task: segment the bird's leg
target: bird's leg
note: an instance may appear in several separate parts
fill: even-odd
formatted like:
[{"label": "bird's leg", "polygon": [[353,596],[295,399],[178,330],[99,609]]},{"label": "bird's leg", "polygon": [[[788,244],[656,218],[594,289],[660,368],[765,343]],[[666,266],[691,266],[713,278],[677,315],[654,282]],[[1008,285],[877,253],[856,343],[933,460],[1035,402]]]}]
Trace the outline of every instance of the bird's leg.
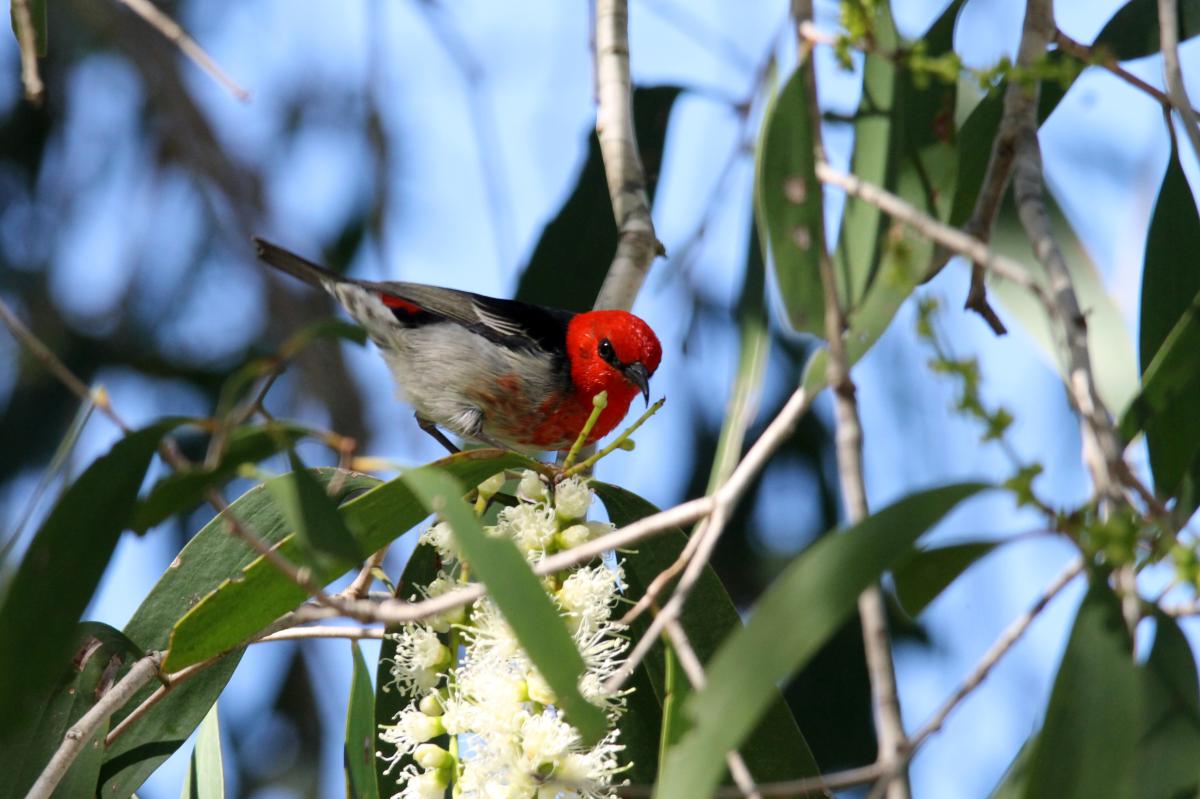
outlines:
[{"label": "bird's leg", "polygon": [[414,415],[420,429],[428,434],[444,447],[445,447],[450,454],[456,454],[460,452],[460,448],[450,441],[442,431],[437,427],[435,423],[417,413]]}]

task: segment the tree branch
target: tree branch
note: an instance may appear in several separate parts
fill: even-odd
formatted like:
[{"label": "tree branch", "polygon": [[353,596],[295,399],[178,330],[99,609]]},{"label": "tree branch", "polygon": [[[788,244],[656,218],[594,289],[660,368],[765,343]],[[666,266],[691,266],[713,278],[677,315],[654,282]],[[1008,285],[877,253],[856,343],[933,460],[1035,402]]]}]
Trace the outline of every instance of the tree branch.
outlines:
[{"label": "tree branch", "polygon": [[84,747],[104,722],[157,675],[164,653],[152,652],[133,664],[128,673],[95,703],[65,734],[62,742],[28,793],[25,799],[48,799],[54,791]]},{"label": "tree branch", "polygon": [[40,77],[37,61],[38,53],[36,31],[34,27],[28,0],[12,0],[11,9],[16,31],[20,53],[21,73],[25,97],[28,102],[38,106],[42,101],[44,96],[44,85]]},{"label": "tree branch", "polygon": [[1185,130],[1197,156],[1200,157],[1200,123],[1188,97],[1179,60],[1178,49],[1179,36],[1177,0],[1157,0],[1160,32],[1160,45],[1163,58],[1164,75],[1168,93],[1174,106],[1181,116]]},{"label": "tree branch", "polygon": [[244,102],[249,100],[250,94],[229,77],[203,49],[173,20],[156,7],[150,0],[117,0],[129,8],[176,46],[179,50],[230,92],[238,100]]},{"label": "tree branch", "polygon": [[617,250],[594,307],[598,309],[630,309],[655,257],[666,252],[655,233],[647,196],[645,175],[637,145],[632,112],[632,87],[629,61],[627,0],[596,0],[595,30],[598,109],[596,127],[618,234]]}]

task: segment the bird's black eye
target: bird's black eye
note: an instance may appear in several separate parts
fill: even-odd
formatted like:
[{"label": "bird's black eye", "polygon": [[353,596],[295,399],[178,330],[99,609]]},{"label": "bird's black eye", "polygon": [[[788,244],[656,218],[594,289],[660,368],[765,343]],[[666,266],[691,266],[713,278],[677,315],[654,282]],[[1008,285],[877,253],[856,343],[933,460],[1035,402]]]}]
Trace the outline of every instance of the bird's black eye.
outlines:
[{"label": "bird's black eye", "polygon": [[610,341],[606,338],[601,340],[598,348],[598,352],[601,358],[607,362],[612,363],[616,360],[616,357],[614,349]]}]

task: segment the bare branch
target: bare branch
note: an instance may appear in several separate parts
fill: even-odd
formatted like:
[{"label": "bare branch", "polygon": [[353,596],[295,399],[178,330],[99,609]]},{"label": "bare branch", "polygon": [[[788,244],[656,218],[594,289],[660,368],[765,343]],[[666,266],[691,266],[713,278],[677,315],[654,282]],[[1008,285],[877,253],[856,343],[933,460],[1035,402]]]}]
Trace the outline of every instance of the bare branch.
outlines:
[{"label": "bare branch", "polygon": [[632,88],[629,61],[627,0],[596,0],[595,31],[598,105],[596,127],[618,234],[617,251],[595,303],[597,309],[630,309],[655,257],[666,252],[655,233],[647,196],[645,175],[636,140],[632,109]]},{"label": "bare branch", "polygon": [[[1109,498],[1119,498],[1119,477],[1114,466],[1121,460],[1121,450],[1108,413],[1097,391],[1088,350],[1086,320],[1078,302],[1070,272],[1058,243],[1054,239],[1045,201],[1041,153],[1037,135],[1037,109],[1041,83],[1011,81],[1006,96],[1004,129],[1013,129],[1015,150],[1013,188],[1020,220],[1033,245],[1034,253],[1046,270],[1054,305],[1059,312],[1068,370],[1067,385],[1082,421],[1083,456],[1098,493]],[[1051,0],[1028,0],[1017,67],[1031,68],[1045,52],[1056,31]]]},{"label": "bare branch", "polygon": [[152,652],[133,664],[128,673],[95,703],[65,734],[62,742],[28,793],[25,799],[46,799],[50,797],[86,744],[105,721],[157,675],[163,656],[163,652]]},{"label": "bare branch", "polygon": [[1160,34],[1160,42],[1166,86],[1173,105],[1182,117],[1184,128],[1197,156],[1200,157],[1200,123],[1188,97],[1179,60],[1178,47],[1179,40],[1177,0],[1157,0]]},{"label": "bare branch", "polygon": [[36,35],[28,0],[12,0],[11,9],[15,24],[20,53],[22,83],[26,100],[35,105],[40,105],[44,96],[44,85],[40,77],[37,61],[38,57]]},{"label": "bare branch", "polygon": [[173,20],[156,7],[150,0],[117,0],[122,4],[129,8],[176,46],[183,53],[220,84],[233,94],[235,98],[243,102],[249,101],[250,94],[229,77],[203,49]]},{"label": "bare branch", "polygon": [[382,640],[386,631],[382,628],[369,628],[346,626],[312,626],[310,627],[298,627],[280,631],[259,638],[255,643],[262,643],[295,640],[316,639]]}]

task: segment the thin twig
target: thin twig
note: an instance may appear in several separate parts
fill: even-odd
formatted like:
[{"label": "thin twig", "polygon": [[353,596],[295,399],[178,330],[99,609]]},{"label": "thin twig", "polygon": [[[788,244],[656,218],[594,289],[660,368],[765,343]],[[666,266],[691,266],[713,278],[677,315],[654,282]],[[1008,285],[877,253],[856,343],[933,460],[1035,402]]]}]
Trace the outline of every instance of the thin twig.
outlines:
[{"label": "thin twig", "polygon": [[1167,110],[1174,105],[1172,100],[1166,93],[1127,70],[1109,53],[1105,52],[1102,48],[1086,45],[1072,38],[1060,29],[1055,32],[1055,43],[1065,52],[1086,63],[1098,65],[1120,79],[1151,97]]},{"label": "thin twig", "polygon": [[381,566],[387,553],[388,545],[386,544],[368,558],[352,582],[344,591],[340,592],[341,597],[352,599],[360,599],[367,596],[370,586],[374,579],[374,570]]},{"label": "thin twig", "polygon": [[25,799],[44,799],[50,797],[84,747],[105,721],[157,675],[164,653],[153,652],[134,663],[126,675],[106,693],[66,732],[60,745],[27,794]]},{"label": "thin twig", "polygon": [[155,29],[210,76],[234,95],[236,99],[246,103],[250,97],[249,93],[229,77],[203,49],[174,21],[148,0],[117,0],[122,4],[129,8]]},{"label": "thin twig", "polygon": [[598,105],[596,127],[618,234],[617,251],[595,303],[597,309],[630,309],[655,257],[666,252],[655,233],[646,188],[646,179],[637,144],[633,118],[628,36],[628,0],[596,0],[595,27],[596,48],[595,52]]},{"label": "thin twig", "polygon": [[1197,156],[1200,157],[1200,123],[1188,97],[1179,60],[1178,49],[1179,38],[1178,21],[1178,10],[1176,0],[1157,0],[1160,34],[1160,45],[1163,58],[1164,75],[1168,93],[1176,110],[1180,113],[1185,130]]},{"label": "thin twig", "polygon": [[26,100],[35,105],[40,105],[44,96],[44,85],[40,77],[37,62],[37,37],[33,22],[28,0],[11,0],[11,10],[15,24],[20,53],[22,83]]}]

